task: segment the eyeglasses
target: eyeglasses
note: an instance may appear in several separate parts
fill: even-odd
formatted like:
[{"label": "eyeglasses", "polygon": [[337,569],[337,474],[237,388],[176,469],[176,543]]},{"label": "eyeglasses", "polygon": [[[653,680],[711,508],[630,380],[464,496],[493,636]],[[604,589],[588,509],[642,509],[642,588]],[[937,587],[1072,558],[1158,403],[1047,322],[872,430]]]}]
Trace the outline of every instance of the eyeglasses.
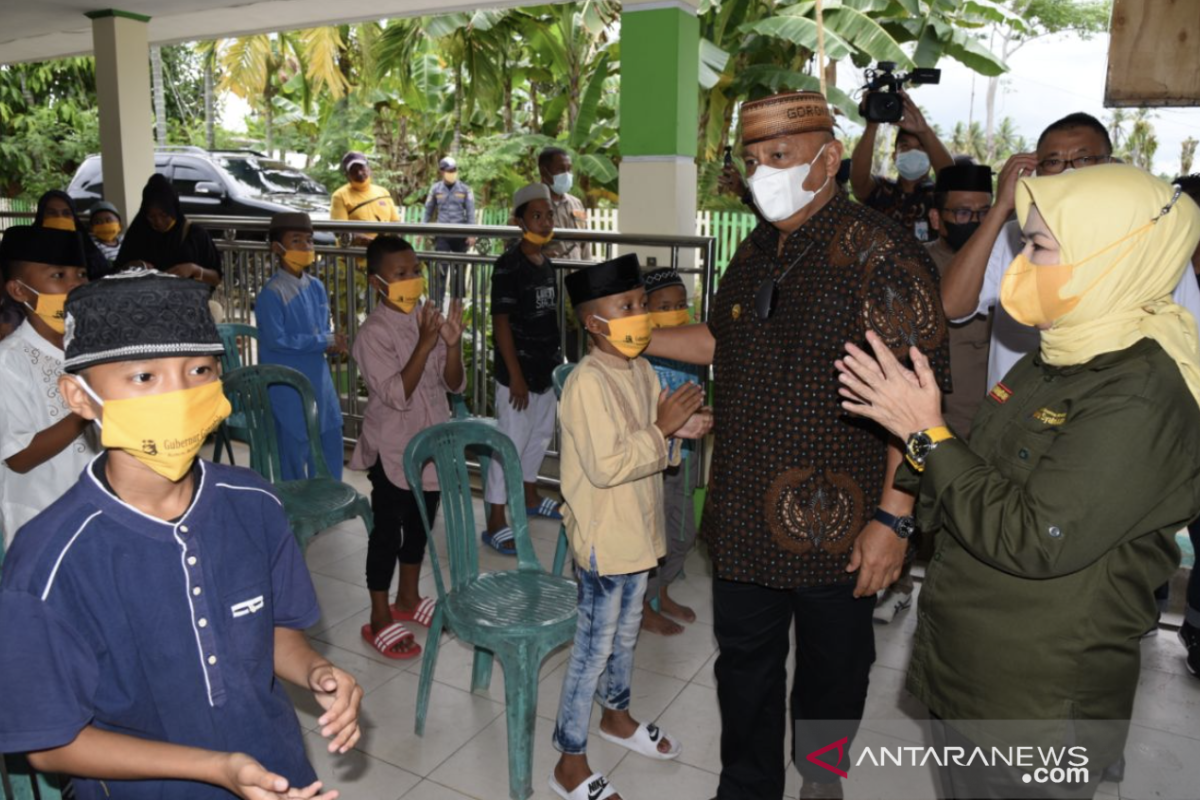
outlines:
[{"label": "eyeglasses", "polygon": [[1109,163],[1113,160],[1111,155],[1096,155],[1094,156],[1080,156],[1073,159],[1064,159],[1050,158],[1041,161],[1037,164],[1039,173],[1048,174],[1057,174],[1068,168],[1082,168]]},{"label": "eyeglasses", "polygon": [[958,224],[965,224],[974,221],[980,221],[990,212],[990,206],[978,209],[963,208],[943,209],[942,214]]}]

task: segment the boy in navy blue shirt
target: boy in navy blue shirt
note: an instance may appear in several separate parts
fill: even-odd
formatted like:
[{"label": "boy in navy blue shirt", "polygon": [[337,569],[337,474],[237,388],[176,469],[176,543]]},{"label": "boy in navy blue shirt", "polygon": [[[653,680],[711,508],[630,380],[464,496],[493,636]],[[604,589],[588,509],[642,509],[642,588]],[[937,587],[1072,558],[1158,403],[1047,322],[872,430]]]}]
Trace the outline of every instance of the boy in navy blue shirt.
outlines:
[{"label": "boy in navy blue shirt", "polygon": [[78,798],[310,798],[320,791],[290,702],[278,678],[311,688],[325,712],[319,721],[331,751],[346,752],[357,742],[361,687],[311,648],[302,632],[319,618],[313,587],[279,501],[268,484],[249,470],[198,461],[195,456],[208,433],[230,412],[216,370],[221,344],[207,306],[208,288],[194,281],[145,272],[110,277],[72,291],[66,303],[65,372],[58,387],[73,412],[98,422],[105,451],[90,463],[75,486],[18,532],[4,565],[0,602],[0,752],[27,752],[35,769],[72,775]]}]

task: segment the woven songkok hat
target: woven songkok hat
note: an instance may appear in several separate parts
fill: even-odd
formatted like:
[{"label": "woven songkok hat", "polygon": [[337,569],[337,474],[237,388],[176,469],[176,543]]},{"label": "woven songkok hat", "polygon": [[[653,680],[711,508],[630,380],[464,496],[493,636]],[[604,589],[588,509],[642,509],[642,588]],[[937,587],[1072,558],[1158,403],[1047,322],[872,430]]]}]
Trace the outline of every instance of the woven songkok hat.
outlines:
[{"label": "woven songkok hat", "polygon": [[743,146],[783,136],[819,131],[833,132],[834,121],[825,97],[817,92],[788,92],[744,103],[740,112],[743,131]]}]

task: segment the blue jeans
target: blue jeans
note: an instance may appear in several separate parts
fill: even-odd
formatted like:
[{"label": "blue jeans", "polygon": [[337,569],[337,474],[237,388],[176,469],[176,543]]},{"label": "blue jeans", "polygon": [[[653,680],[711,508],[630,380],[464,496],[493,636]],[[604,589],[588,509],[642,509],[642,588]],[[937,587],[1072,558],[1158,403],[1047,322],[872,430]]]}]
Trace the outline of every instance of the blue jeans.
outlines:
[{"label": "blue jeans", "polygon": [[576,566],[578,585],[578,617],[576,637],[567,667],[553,739],[553,746],[562,753],[574,755],[585,753],[593,699],[606,709],[627,710],[630,704],[634,649],[639,632],[648,572],[602,576],[596,572],[594,555],[590,571]]}]

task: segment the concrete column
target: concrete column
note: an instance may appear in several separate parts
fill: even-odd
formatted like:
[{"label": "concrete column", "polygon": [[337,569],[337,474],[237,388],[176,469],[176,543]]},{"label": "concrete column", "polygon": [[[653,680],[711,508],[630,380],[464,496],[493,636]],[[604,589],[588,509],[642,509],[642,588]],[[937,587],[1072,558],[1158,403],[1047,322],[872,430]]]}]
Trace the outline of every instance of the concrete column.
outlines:
[{"label": "concrete column", "polygon": [[86,13],[92,19],[104,189],[105,198],[120,210],[127,226],[139,208],[141,190],[154,170],[153,114],[148,57],[148,17],[117,10],[110,9]]},{"label": "concrete column", "polygon": [[[696,16],[699,0],[624,0],[621,20],[620,163],[620,227],[622,232],[673,235],[694,235],[697,198],[697,153],[699,28]],[[639,256],[657,259],[660,266],[668,265],[669,251],[638,247]],[[685,252],[679,266],[693,266],[696,262],[693,252]]]}]

